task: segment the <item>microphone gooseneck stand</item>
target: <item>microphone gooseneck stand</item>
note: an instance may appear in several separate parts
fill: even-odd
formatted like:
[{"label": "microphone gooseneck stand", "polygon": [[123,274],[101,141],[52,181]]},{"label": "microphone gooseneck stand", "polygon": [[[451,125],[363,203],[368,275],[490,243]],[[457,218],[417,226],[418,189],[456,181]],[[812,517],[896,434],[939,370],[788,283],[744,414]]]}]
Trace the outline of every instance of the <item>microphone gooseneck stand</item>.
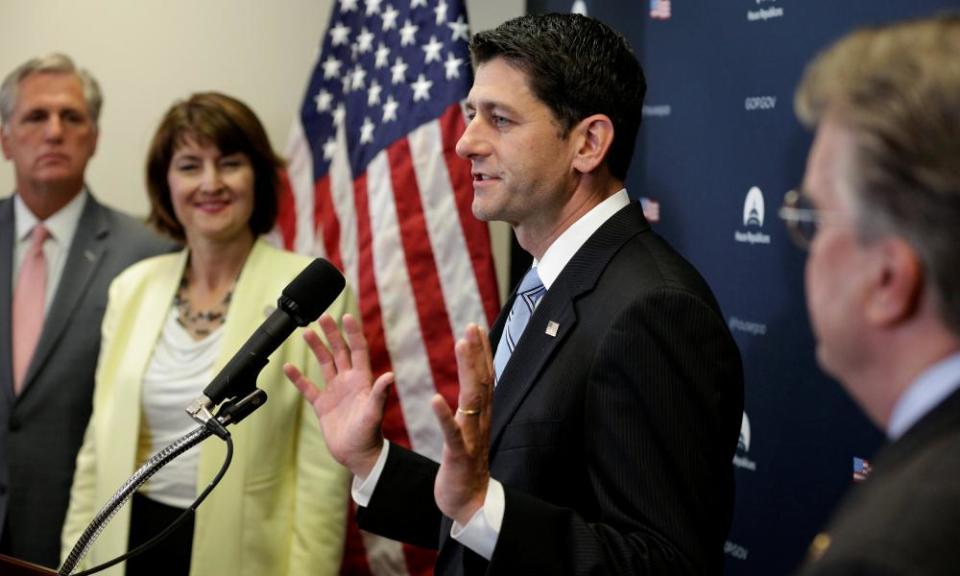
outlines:
[{"label": "microphone gooseneck stand", "polygon": [[[102,507],[84,531],[58,571],[58,576],[85,576],[96,573],[149,549],[168,535],[197,508],[223,477],[232,459],[233,442],[225,426],[238,423],[266,402],[267,396],[263,390],[253,387],[251,391],[241,398],[229,400],[222,405],[216,415],[212,415],[206,406],[194,404],[188,410],[191,416],[202,424],[155,454],[126,481]],[[204,491],[200,494],[190,507],[165,530],[144,544],[114,559],[74,575],[73,571],[88,551],[107,524],[138,488],[161,468],[180,455],[212,435],[216,435],[227,443],[227,454],[221,469]]]}]

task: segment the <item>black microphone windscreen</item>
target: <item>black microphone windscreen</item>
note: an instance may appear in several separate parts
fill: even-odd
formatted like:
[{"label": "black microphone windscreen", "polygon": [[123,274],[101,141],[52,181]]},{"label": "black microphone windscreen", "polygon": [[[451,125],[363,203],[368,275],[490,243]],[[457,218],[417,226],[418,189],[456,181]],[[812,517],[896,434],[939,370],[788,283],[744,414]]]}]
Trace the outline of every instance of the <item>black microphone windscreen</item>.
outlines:
[{"label": "black microphone windscreen", "polygon": [[345,280],[337,268],[327,261],[321,258],[316,258],[283,289],[281,303],[291,314],[295,316],[300,324],[304,325],[317,319],[323,311],[327,309],[342,291],[345,285]]}]

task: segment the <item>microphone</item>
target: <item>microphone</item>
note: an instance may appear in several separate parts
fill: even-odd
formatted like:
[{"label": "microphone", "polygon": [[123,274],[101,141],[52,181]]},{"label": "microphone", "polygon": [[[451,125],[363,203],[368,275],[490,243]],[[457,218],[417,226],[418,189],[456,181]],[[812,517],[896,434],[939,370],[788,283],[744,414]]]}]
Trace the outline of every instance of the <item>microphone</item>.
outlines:
[{"label": "microphone", "polygon": [[195,417],[202,410],[217,405],[226,399],[248,394],[255,389],[257,376],[268,361],[269,356],[298,326],[302,327],[317,319],[333,302],[341,292],[345,284],[343,276],[332,264],[321,258],[316,258],[285,287],[277,303],[277,309],[258,327],[254,333],[204,390],[203,394],[186,410]]}]

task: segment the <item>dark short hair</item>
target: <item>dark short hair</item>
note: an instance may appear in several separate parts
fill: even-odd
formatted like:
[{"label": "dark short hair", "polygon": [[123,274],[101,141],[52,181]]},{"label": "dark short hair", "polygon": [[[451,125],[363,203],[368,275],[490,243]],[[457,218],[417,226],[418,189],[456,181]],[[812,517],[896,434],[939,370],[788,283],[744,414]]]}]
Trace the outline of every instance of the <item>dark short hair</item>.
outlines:
[{"label": "dark short hair", "polygon": [[177,102],[168,110],[154,136],[148,152],[146,171],[147,187],[151,205],[148,221],[160,231],[179,241],[185,240],[184,230],[174,213],[168,181],[168,170],[177,148],[187,139],[194,139],[200,144],[215,145],[223,155],[243,153],[250,159],[254,173],[254,209],[248,224],[255,236],[269,232],[275,224],[278,208],[279,171],[283,169],[285,162],[273,151],[265,130],[253,111],[241,101],[221,93],[208,92],[195,94],[186,100]]},{"label": "dark short hair", "polygon": [[475,34],[469,44],[475,67],[499,57],[526,74],[533,94],[550,108],[560,125],[564,138],[575,124],[593,114],[604,114],[610,118],[614,127],[614,138],[606,160],[613,177],[624,180],[631,161],[642,114],[642,107],[646,86],[643,71],[626,39],[619,33],[598,20],[575,14],[523,15],[510,20],[493,29]]}]

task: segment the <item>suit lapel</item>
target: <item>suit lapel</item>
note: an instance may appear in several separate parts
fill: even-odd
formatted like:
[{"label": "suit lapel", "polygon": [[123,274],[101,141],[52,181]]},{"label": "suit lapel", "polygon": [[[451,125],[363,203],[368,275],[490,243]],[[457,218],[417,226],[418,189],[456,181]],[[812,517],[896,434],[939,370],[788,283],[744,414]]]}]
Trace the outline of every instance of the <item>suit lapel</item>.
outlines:
[{"label": "suit lapel", "polygon": [[53,301],[44,324],[38,344],[25,378],[24,387],[28,388],[39,370],[44,364],[62,335],[79,302],[87,290],[103,258],[109,233],[109,226],[102,207],[89,195],[77,227]]},{"label": "suit lapel", "polygon": [[[504,429],[533,387],[540,382],[538,378],[545,365],[578,322],[575,302],[584,294],[592,290],[604,268],[628,239],[649,228],[638,204],[632,203],[615,214],[596,231],[569,261],[533,313],[494,392],[494,407],[491,425],[491,449],[495,450]],[[508,311],[514,300],[515,294],[497,319],[491,332],[492,346],[496,346]]]},{"label": "suit lapel", "polygon": [[12,288],[15,223],[14,218],[13,202],[12,197],[0,202],[0,385],[3,389],[0,393],[6,402],[13,403],[12,344]]}]

